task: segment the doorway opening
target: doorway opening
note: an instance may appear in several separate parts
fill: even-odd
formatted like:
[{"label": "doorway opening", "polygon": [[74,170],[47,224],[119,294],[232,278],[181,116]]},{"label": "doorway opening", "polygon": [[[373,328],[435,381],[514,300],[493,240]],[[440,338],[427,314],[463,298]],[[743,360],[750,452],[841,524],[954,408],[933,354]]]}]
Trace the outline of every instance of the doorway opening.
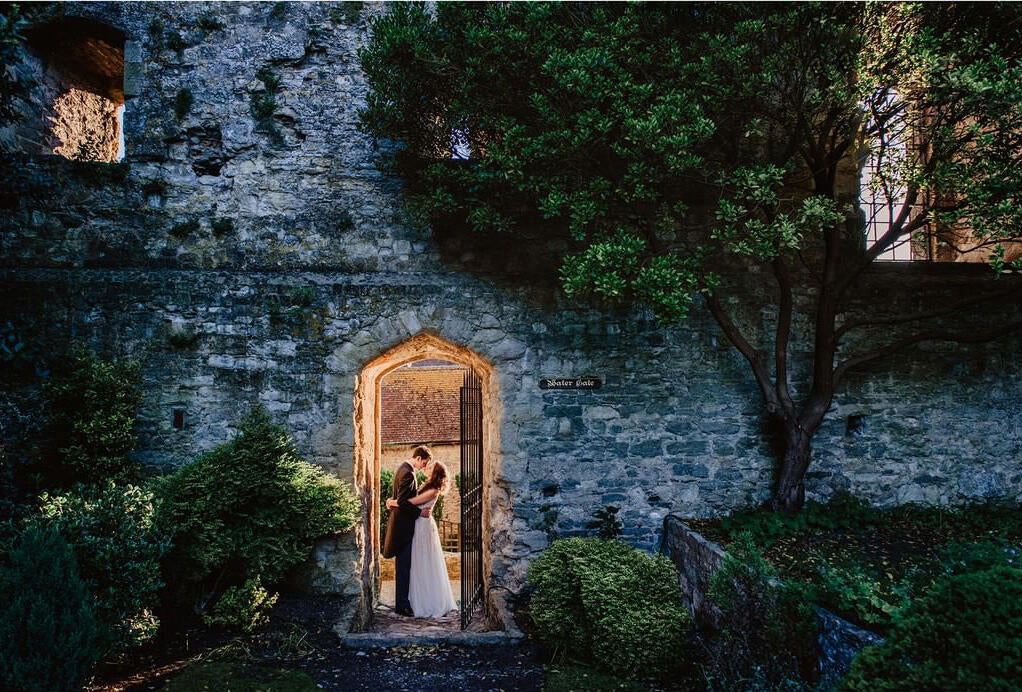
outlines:
[{"label": "doorway opening", "polygon": [[[380,538],[381,544],[385,535],[388,514],[384,503],[392,493],[393,474],[402,463],[409,459],[415,447],[426,446],[432,454],[432,464],[441,463],[448,469],[450,481],[446,492],[437,499],[432,515],[438,529],[450,584],[460,607],[461,567],[460,439],[460,388],[468,368],[454,362],[438,359],[426,359],[405,364],[385,375],[381,382],[381,411]],[[395,601],[394,560],[384,558],[380,555],[380,605],[393,608]],[[423,482],[430,469],[417,473],[419,485]]]},{"label": "doorway opening", "polygon": [[[355,482],[364,503],[361,547],[363,596],[350,627],[352,632],[426,636],[463,631],[477,632],[503,628],[489,601],[488,585],[492,561],[488,550],[493,524],[490,489],[499,458],[499,429],[498,382],[493,366],[473,352],[426,332],[388,351],[365,366],[357,382],[355,398]],[[429,447],[436,462],[445,464],[450,482],[441,504],[433,508],[450,583],[459,608],[440,619],[405,618],[394,614],[394,561],[383,559],[380,554],[385,527],[386,500],[391,494],[390,480],[392,472],[421,444]]]}]

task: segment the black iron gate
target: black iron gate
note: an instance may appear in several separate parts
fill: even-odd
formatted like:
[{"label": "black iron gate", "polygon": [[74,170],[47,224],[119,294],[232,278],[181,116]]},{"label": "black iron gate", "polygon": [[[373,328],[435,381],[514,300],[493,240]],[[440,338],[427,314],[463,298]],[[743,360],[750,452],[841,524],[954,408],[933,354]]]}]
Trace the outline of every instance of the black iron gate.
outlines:
[{"label": "black iron gate", "polygon": [[466,369],[460,393],[460,437],[461,451],[460,488],[461,510],[461,625],[464,630],[483,601],[484,589],[482,565],[483,449],[481,382],[479,378],[471,369]]}]

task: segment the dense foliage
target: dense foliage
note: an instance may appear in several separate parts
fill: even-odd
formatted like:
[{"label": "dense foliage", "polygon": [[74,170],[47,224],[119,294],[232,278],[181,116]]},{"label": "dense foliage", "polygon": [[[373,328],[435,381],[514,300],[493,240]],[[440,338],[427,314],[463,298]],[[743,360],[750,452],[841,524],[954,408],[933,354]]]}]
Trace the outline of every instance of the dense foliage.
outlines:
[{"label": "dense foliage", "polygon": [[[24,32],[27,28],[28,22],[21,8],[17,4],[7,3],[0,10],[0,63],[6,67],[0,73],[0,128],[18,121],[22,118],[18,108],[20,102],[26,99],[32,84],[18,67],[21,60],[20,52],[24,41]],[[0,141],[0,153],[4,152],[7,147],[5,142]]]},{"label": "dense foliage", "polygon": [[1016,690],[1022,677],[1022,569],[1001,566],[989,570],[954,576],[941,580],[927,593],[913,602],[897,616],[893,629],[882,644],[863,650],[855,659],[843,686],[846,691],[878,692],[920,690]]},{"label": "dense foliage", "polygon": [[[913,240],[945,247],[961,240],[946,233],[952,227],[971,227],[970,242],[1003,268],[1005,243],[1022,237],[1022,9],[1013,4],[925,3],[440,3],[434,11],[419,3],[399,3],[372,23],[372,42],[359,54],[371,91],[361,117],[366,132],[401,145],[390,148],[393,168],[406,179],[411,210],[436,227],[508,232],[522,239],[555,238],[565,248],[560,278],[568,296],[648,306],[665,323],[684,318],[700,292],[727,339],[748,361],[771,419],[783,433],[774,508],[793,511],[802,505],[811,442],[846,371],[923,341],[937,339],[981,341],[1021,327],[1017,322],[959,332],[934,330],[928,313],[902,321],[875,346],[856,352],[840,348],[847,333],[873,322],[845,319],[856,278],[884,251]],[[868,154],[877,162],[870,190],[892,214],[889,230],[869,250],[847,171]],[[811,386],[793,389],[789,380],[789,347],[794,323],[812,325]],[[755,292],[770,302],[736,311],[733,298],[754,280],[769,282]],[[990,289],[972,294],[966,304],[1005,299],[1003,291]],[[794,305],[806,292],[805,322],[795,319]],[[760,314],[777,312],[776,327],[762,328]],[[724,272],[721,268],[759,265],[756,272]]]},{"label": "dense foliage", "polygon": [[249,634],[268,621],[267,611],[276,603],[277,596],[268,592],[261,583],[260,578],[257,576],[247,580],[242,585],[229,587],[215,604],[209,613],[203,616],[203,621],[208,625],[220,626],[239,629]]},{"label": "dense foliage", "polygon": [[802,583],[809,599],[859,625],[883,634],[890,628],[898,611],[944,576],[984,570],[999,565],[1015,565],[1022,556],[1022,508],[991,503],[959,508],[907,505],[891,508],[874,508],[851,496],[839,495],[827,503],[809,501],[800,515],[786,516],[760,510],[736,513],[720,520],[695,523],[698,531],[729,546],[740,534],[747,533],[785,580]]},{"label": "dense foliage", "polygon": [[391,497],[393,490],[393,482],[394,472],[389,470],[381,470],[381,484],[379,497],[380,507],[380,545],[382,546],[385,540],[386,532],[389,519],[389,511],[386,505],[386,501]]},{"label": "dense foliage", "polygon": [[528,608],[539,639],[565,656],[588,661],[609,672],[632,677],[661,676],[683,661],[691,623],[689,613],[682,604],[674,565],[664,556],[647,554],[618,541],[593,538],[569,538],[554,542],[529,565],[528,581],[534,590]]},{"label": "dense foliage", "polygon": [[[161,499],[157,523],[172,536],[173,547],[163,560],[164,575],[168,585],[167,603],[184,607],[198,614],[206,613],[231,587],[240,587],[256,579],[267,586],[277,583],[286,573],[310,555],[315,538],[351,529],[358,513],[355,495],[348,485],[327,477],[321,469],[303,460],[283,428],[274,424],[264,410],[256,406],[238,426],[239,435],[157,482],[157,493]],[[266,606],[270,602],[259,595],[258,589],[244,588],[232,592],[230,610],[225,605],[220,612],[244,613],[244,618],[234,624],[247,627],[255,615],[239,607],[236,600],[246,593]]]},{"label": "dense foliage", "polygon": [[136,443],[135,418],[141,402],[140,373],[139,363],[128,360],[103,361],[87,350],[79,349],[71,361],[46,383],[49,417],[47,434],[54,450],[53,458],[46,460],[43,470],[57,486],[80,482],[88,483],[131,480],[138,476],[138,463],[126,457]]},{"label": "dense foliage", "polygon": [[11,692],[79,692],[90,670],[99,659],[103,648],[104,631],[94,612],[91,596],[79,574],[74,553],[56,531],[32,528],[24,532],[8,557],[8,562],[0,572],[0,687]]},{"label": "dense foliage", "polygon": [[608,505],[604,508],[600,509],[593,513],[594,519],[586,523],[587,528],[597,530],[597,534],[600,538],[609,539],[614,539],[619,537],[623,530],[623,525],[617,517],[620,508],[612,505]]},{"label": "dense foliage", "polygon": [[139,487],[108,482],[101,486],[88,487],[79,485],[63,495],[43,495],[35,522],[58,531],[74,550],[82,577],[86,582],[95,601],[96,616],[106,629],[106,644],[114,650],[124,650],[144,643],[156,635],[159,625],[156,615],[159,590],[163,587],[159,560],[169,546],[167,538],[154,524],[154,500],[151,492]]},{"label": "dense foliage", "polygon": [[707,679],[712,689],[782,689],[814,679],[816,674],[816,618],[803,592],[797,585],[779,582],[773,568],[756,548],[748,534],[741,534],[729,547],[721,567],[712,575],[709,596],[720,612],[717,635],[707,642]]}]

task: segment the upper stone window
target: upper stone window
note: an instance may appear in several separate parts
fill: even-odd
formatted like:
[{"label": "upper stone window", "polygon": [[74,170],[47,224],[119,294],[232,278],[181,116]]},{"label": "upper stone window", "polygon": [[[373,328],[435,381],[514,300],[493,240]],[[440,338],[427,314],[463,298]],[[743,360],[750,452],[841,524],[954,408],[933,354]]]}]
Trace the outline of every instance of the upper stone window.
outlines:
[{"label": "upper stone window", "polygon": [[35,83],[25,116],[15,127],[11,138],[15,149],[28,153],[52,153],[74,160],[112,162],[121,160],[125,154],[122,128],[125,99],[124,88],[124,34],[113,27],[89,19],[65,17],[34,27],[27,32],[28,50],[21,68]]},{"label": "upper stone window", "polygon": [[[875,119],[871,122],[873,131],[865,144],[868,148],[865,161],[860,174],[860,206],[866,216],[866,245],[870,248],[888,231],[902,209],[906,194],[904,179],[905,170],[910,164],[910,133],[897,113],[898,108],[903,106],[896,91],[888,90],[881,104],[886,120],[886,128],[877,128]],[[918,259],[929,259],[926,244],[914,243],[908,238],[900,238],[877,259],[903,261]]]}]

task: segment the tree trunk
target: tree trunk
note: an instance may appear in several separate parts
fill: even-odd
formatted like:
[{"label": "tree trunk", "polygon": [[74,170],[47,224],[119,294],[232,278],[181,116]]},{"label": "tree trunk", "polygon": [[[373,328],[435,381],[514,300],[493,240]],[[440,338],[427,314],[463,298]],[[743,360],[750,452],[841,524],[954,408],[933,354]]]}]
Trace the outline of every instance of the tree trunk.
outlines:
[{"label": "tree trunk", "polygon": [[773,511],[789,514],[797,513],[803,506],[805,499],[804,477],[810,461],[811,441],[811,433],[795,425],[787,430],[785,451],[781,464],[776,487],[770,505]]}]

